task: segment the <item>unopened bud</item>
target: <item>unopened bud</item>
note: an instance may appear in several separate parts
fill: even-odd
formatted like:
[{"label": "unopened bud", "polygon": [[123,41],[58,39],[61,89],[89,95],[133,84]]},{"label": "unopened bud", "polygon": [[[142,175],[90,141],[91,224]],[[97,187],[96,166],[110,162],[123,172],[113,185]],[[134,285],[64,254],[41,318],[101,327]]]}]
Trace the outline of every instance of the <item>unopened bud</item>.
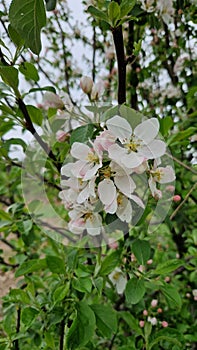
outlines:
[{"label": "unopened bud", "polygon": [[102,83],[101,81],[93,85],[92,91],[91,94],[91,100],[95,101],[99,99],[99,98],[103,92],[104,88],[104,86],[103,81]]},{"label": "unopened bud", "polygon": [[89,94],[91,94],[92,89],[93,85],[93,81],[90,77],[86,76],[83,76],[80,81],[80,86],[84,93]]},{"label": "unopened bud", "polygon": [[181,200],[181,196],[180,195],[177,195],[173,196],[173,201],[175,202],[179,202]]},{"label": "unopened bud", "polygon": [[59,96],[52,92],[48,92],[48,90],[44,95],[43,99],[45,107],[51,108],[64,109],[64,107],[65,107],[63,102]]}]

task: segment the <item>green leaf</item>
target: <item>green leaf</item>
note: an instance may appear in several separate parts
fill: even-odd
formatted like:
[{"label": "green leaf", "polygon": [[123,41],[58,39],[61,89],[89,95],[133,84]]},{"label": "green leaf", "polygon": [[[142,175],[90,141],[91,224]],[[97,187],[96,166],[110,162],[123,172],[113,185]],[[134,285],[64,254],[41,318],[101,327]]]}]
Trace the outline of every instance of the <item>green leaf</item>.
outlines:
[{"label": "green leaf", "polygon": [[109,339],[110,339],[117,330],[117,314],[111,306],[109,305],[92,304],[90,307],[94,311],[96,318],[96,324],[99,330],[103,335],[105,337]]},{"label": "green leaf", "polygon": [[19,145],[23,148],[23,152],[24,150],[25,152],[27,145],[22,139],[18,138],[10,138],[10,139],[5,141],[3,145],[5,149],[6,148],[8,150],[9,150],[10,146],[15,145]]},{"label": "green leaf", "polygon": [[117,2],[113,1],[109,3],[108,10],[108,15],[111,22],[113,26],[115,26],[120,17],[120,7]]},{"label": "green leaf", "polygon": [[12,218],[9,213],[4,212],[6,211],[0,209],[0,217],[1,221],[2,219],[7,221],[12,222]]},{"label": "green leaf", "polygon": [[0,74],[2,78],[2,80],[12,88],[15,92],[17,91],[19,82],[18,77],[18,70],[15,68],[11,66],[4,66],[0,65]]},{"label": "green leaf", "polygon": [[81,347],[87,344],[90,340],[94,334],[95,326],[96,322],[94,313],[90,307],[84,302],[79,302],[77,305],[77,314],[68,332],[66,337],[66,341],[67,349],[70,350],[75,350],[79,347]]},{"label": "green leaf", "polygon": [[167,341],[167,342],[175,344],[181,348],[179,349],[182,349],[182,345],[184,345],[178,341],[177,338],[171,337],[166,335],[163,335],[156,337],[153,341],[152,340],[148,346],[147,350],[151,350],[156,344],[160,343],[160,341]]},{"label": "green leaf", "polygon": [[42,125],[43,118],[43,114],[42,114],[41,110],[32,105],[28,105],[26,106],[31,119],[33,123],[34,123],[40,126]]},{"label": "green leaf", "polygon": [[120,260],[120,253],[118,251],[114,251],[104,259],[101,265],[100,272],[99,270],[99,275],[107,275],[113,271],[118,264]]},{"label": "green leaf", "polygon": [[46,4],[46,7],[47,11],[51,11],[55,10],[57,0],[45,0]]},{"label": "green leaf", "polygon": [[135,277],[132,277],[127,283],[125,291],[126,300],[128,304],[137,304],[143,297],[145,293],[145,288],[144,281],[143,279],[139,279]]},{"label": "green leaf", "polygon": [[91,293],[92,287],[92,282],[91,278],[86,277],[82,277],[84,278],[73,279],[73,283],[72,284],[73,288],[79,291],[87,293]]},{"label": "green leaf", "polygon": [[69,285],[68,284],[66,285],[60,286],[55,289],[52,296],[53,299],[56,303],[63,300],[68,294]]},{"label": "green leaf", "polygon": [[181,308],[182,303],[180,295],[175,287],[170,286],[172,285],[165,284],[165,285],[160,287],[160,289],[161,291],[169,302],[171,307],[176,309],[177,308]]},{"label": "green leaf", "polygon": [[147,261],[150,257],[150,251],[151,251],[149,242],[144,240],[141,240],[137,239],[137,240],[133,242],[132,247],[132,251],[137,259],[140,265],[145,265]]},{"label": "green leaf", "polygon": [[167,143],[167,144],[172,146],[174,144],[183,140],[186,140],[196,132],[196,128],[194,127],[188,127],[190,128],[185,129],[187,130],[181,131],[172,136]]},{"label": "green leaf", "polygon": [[46,87],[38,88],[34,88],[30,89],[28,93],[26,94],[33,93],[39,91],[50,91],[54,93],[56,93],[56,91],[54,87],[50,86],[44,86]]},{"label": "green leaf", "polygon": [[39,259],[41,260],[35,259],[34,259],[27,261],[23,262],[19,268],[17,270],[15,274],[15,277],[17,277],[30,273],[46,268],[46,260],[44,259]]},{"label": "green leaf", "polygon": [[91,124],[86,124],[88,125],[81,126],[77,128],[72,131],[70,139],[70,143],[71,145],[75,142],[79,142],[84,143],[88,141],[92,137],[94,130],[94,126]]},{"label": "green leaf", "polygon": [[46,259],[47,265],[50,271],[54,273],[63,274],[65,273],[65,264],[63,260],[63,259],[60,258],[55,256],[48,256],[50,255],[46,256]]},{"label": "green leaf", "polygon": [[21,47],[24,45],[24,41],[23,39],[13,27],[9,24],[8,29],[9,35],[11,39],[16,46],[20,48]]},{"label": "green leaf", "polygon": [[184,265],[184,262],[179,259],[171,259],[173,260],[165,261],[165,262],[158,265],[154,272],[154,274],[161,275],[165,274],[169,274],[171,272]]},{"label": "green leaf", "polygon": [[9,295],[11,300],[16,303],[17,302],[26,303],[26,304],[30,303],[30,299],[28,295],[24,290],[18,289],[11,289]]},{"label": "green leaf", "polygon": [[26,325],[24,326],[29,327],[32,323],[36,317],[39,313],[40,312],[36,309],[32,307],[27,307],[22,310],[22,312],[21,316],[22,322]]},{"label": "green leaf", "polygon": [[11,25],[19,34],[25,41],[25,44],[31,49],[34,54],[39,54],[41,50],[41,41],[40,36],[42,27],[46,26],[46,15],[43,0],[13,0],[10,6],[9,13],[9,18]]},{"label": "green leaf", "polygon": [[130,313],[132,312],[126,311],[120,311],[118,314],[118,316],[124,320],[129,326],[131,331],[135,331],[135,332],[137,335],[140,334],[142,335],[143,333],[139,325],[138,320]]},{"label": "green leaf", "polygon": [[39,76],[37,70],[33,64],[28,62],[23,62],[19,67],[19,71],[28,79],[34,80],[36,83],[39,79]]},{"label": "green leaf", "polygon": [[106,12],[101,11],[93,6],[92,5],[88,7],[88,12],[95,17],[101,20],[103,20],[107,22],[108,24],[108,18],[106,14],[104,13]]},{"label": "green leaf", "polygon": [[172,127],[174,123],[173,122],[172,117],[168,116],[164,117],[166,118],[159,119],[160,125],[160,131],[163,136],[167,136],[169,131]]},{"label": "green leaf", "polygon": [[123,0],[120,5],[120,18],[124,17],[124,16],[128,15],[135,5],[136,1],[137,0]]}]

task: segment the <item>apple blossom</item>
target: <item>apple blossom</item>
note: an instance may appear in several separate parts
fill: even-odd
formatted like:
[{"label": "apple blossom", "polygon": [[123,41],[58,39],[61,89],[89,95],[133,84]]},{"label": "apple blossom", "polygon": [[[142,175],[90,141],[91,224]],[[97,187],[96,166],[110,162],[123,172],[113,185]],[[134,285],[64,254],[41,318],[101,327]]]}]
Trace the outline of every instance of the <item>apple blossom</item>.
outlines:
[{"label": "apple blossom", "polygon": [[151,302],[151,306],[154,307],[156,307],[158,303],[158,300],[157,299],[153,299]]},{"label": "apple blossom", "polygon": [[156,197],[156,198],[160,199],[162,195],[161,191],[157,189],[156,184],[157,182],[161,184],[163,184],[174,181],[175,179],[175,174],[173,168],[170,166],[166,166],[165,168],[163,167],[153,168],[153,169],[149,171],[149,177],[148,184],[149,182],[149,187],[154,198]]},{"label": "apple blossom", "polygon": [[159,123],[156,118],[152,118],[148,120],[144,121],[137,126],[133,131],[128,121],[117,115],[106,121],[106,126],[111,132],[120,141],[121,145],[115,144],[109,147],[108,151],[109,153],[109,157],[117,162],[119,162],[124,166],[128,168],[136,168],[141,164],[147,159],[153,159],[162,156],[165,152],[166,147],[164,142],[159,140],[155,139],[159,131]]},{"label": "apple blossom", "polygon": [[147,318],[148,322],[150,322],[153,326],[157,324],[157,318],[156,317],[152,317],[148,316],[148,320]]},{"label": "apple blossom", "polygon": [[121,269],[117,267],[113,272],[109,274],[109,278],[114,286],[115,286],[118,294],[122,294],[124,291],[126,286],[127,280],[127,279]]}]

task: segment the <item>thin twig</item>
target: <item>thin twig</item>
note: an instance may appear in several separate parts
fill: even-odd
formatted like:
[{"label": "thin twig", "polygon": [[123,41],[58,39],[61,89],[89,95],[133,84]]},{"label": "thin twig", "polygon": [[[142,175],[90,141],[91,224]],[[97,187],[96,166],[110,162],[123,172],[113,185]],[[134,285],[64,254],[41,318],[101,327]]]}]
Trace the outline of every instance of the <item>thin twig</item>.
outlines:
[{"label": "thin twig", "polygon": [[63,319],[60,324],[60,339],[59,346],[59,350],[64,350],[64,339],[65,323],[65,319]]},{"label": "thin twig", "polygon": [[122,27],[121,25],[113,29],[112,27],[112,31],[113,37],[116,53],[118,66],[118,104],[122,104],[126,102],[126,63],[124,47],[123,35],[122,31]]},{"label": "thin twig", "polygon": [[182,207],[185,203],[191,194],[195,189],[197,185],[197,183],[195,183],[187,194],[183,200],[179,205],[174,211],[170,217],[170,221],[171,220],[175,217],[177,213]]},{"label": "thin twig", "polygon": [[187,169],[188,170],[195,174],[197,174],[197,171],[184,163],[175,157],[171,155],[168,153],[166,153],[167,156],[172,159],[180,165]]}]

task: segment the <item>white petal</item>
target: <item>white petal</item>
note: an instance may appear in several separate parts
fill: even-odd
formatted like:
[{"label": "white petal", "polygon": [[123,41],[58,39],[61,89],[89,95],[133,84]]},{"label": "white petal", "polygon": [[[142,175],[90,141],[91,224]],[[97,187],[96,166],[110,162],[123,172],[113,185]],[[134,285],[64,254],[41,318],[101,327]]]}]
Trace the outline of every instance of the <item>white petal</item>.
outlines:
[{"label": "white petal", "polygon": [[92,214],[91,217],[86,220],[86,224],[85,224],[88,234],[93,235],[91,236],[99,235],[101,232],[102,224],[102,220],[99,214]]},{"label": "white petal", "polygon": [[124,154],[121,160],[120,158],[119,161],[126,167],[131,168],[135,168],[139,166],[139,165],[143,163],[144,159],[144,156],[141,155],[134,152],[132,152],[128,154]]},{"label": "white petal", "polygon": [[85,227],[85,224],[83,219],[79,219],[75,221],[73,219],[73,221],[71,220],[68,224],[68,228],[72,233],[76,234],[80,234],[84,231]]},{"label": "white petal", "polygon": [[130,198],[135,202],[142,208],[145,209],[144,203],[142,201],[139,197],[135,195],[131,195]]},{"label": "white petal", "polygon": [[119,205],[117,210],[116,213],[120,220],[123,221],[127,222],[127,223],[131,222],[132,216],[132,207],[130,202],[125,196],[122,201],[121,205]]},{"label": "white petal", "polygon": [[112,180],[108,179],[105,179],[99,183],[98,186],[98,194],[101,201],[104,205],[110,205],[116,197],[116,188]]},{"label": "white petal", "polygon": [[80,160],[76,161],[73,165],[71,170],[72,176],[74,176],[78,178],[83,178],[87,171],[87,168],[89,168],[89,166],[86,162]]},{"label": "white petal", "polygon": [[134,135],[138,137],[141,140],[147,145],[148,144],[157,136],[159,129],[159,123],[157,119],[156,118],[152,118],[150,119],[145,121],[141,123],[136,127],[134,131]]},{"label": "white petal", "polygon": [[161,167],[157,168],[161,173],[161,178],[158,182],[162,184],[165,183],[171,182],[175,180],[176,176],[175,177],[175,173],[172,167],[170,166],[166,166],[165,168]]},{"label": "white petal", "polygon": [[111,202],[113,203],[109,203],[111,204],[105,206],[105,208],[104,208],[107,213],[114,214],[116,212],[117,208],[117,201],[116,196],[115,199]]},{"label": "white petal", "polygon": [[74,163],[69,163],[65,164],[64,166],[62,166],[61,170],[61,174],[62,176],[71,177],[72,175],[71,171],[73,164]]},{"label": "white petal", "polygon": [[89,180],[94,177],[98,170],[101,166],[100,164],[95,164],[94,166],[89,168],[84,176],[84,181]]},{"label": "white petal", "polygon": [[116,144],[115,144],[111,146],[110,146],[108,150],[108,152],[109,158],[119,163],[122,158],[126,153],[127,155],[127,152],[125,148],[121,147]]},{"label": "white petal", "polygon": [[125,278],[122,274],[117,282],[116,286],[117,292],[118,294],[122,294],[124,291],[126,287],[127,281],[126,276]]},{"label": "white petal", "polygon": [[89,197],[89,188],[88,183],[85,188],[80,192],[77,198],[77,202],[80,204],[84,203]]},{"label": "white petal", "polygon": [[84,160],[82,161],[87,161],[88,152],[89,154],[91,151],[90,147],[82,143],[76,142],[74,142],[71,148],[71,150],[70,152],[73,157],[77,159]]},{"label": "white petal", "polygon": [[150,159],[158,158],[163,155],[164,155],[166,150],[166,146],[164,142],[159,140],[154,140],[146,146],[142,146],[139,150],[138,148],[139,154],[140,154],[144,156],[145,158]]},{"label": "white petal", "polygon": [[116,176],[114,177],[114,181],[117,187],[121,192],[127,196],[128,196],[133,192],[136,187],[135,183],[131,177],[126,175],[124,176]]},{"label": "white petal", "polygon": [[129,124],[127,120],[117,115],[107,120],[106,124],[109,131],[110,130],[114,136],[115,136],[121,140],[128,139],[130,139],[132,133],[132,129],[130,124]]}]

